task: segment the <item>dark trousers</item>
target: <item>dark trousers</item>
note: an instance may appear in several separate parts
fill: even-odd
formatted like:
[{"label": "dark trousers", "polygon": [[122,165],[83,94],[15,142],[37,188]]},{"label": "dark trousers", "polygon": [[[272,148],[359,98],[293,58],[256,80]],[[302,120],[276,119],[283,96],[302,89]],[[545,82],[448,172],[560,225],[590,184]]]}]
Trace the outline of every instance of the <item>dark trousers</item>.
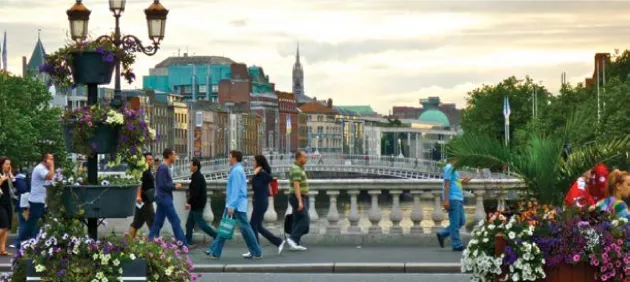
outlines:
[{"label": "dark trousers", "polygon": [[303,211],[298,211],[298,202],[294,193],[289,196],[289,203],[293,210],[293,218],[292,231],[289,238],[299,245],[302,236],[308,232],[310,224],[310,217],[308,212],[309,206],[308,196],[304,195],[301,196],[303,207]]},{"label": "dark trousers", "polygon": [[196,225],[204,232],[209,236],[215,239],[217,235],[216,231],[212,227],[207,224],[203,218],[203,209],[201,210],[190,210],[186,223],[186,239],[188,244],[191,245],[192,243],[193,230]]},{"label": "dark trousers", "polygon": [[151,228],[150,227],[149,240],[159,236],[160,230],[161,230],[166,219],[168,218],[173,230],[173,234],[176,240],[180,241],[185,244],[187,243],[184,233],[181,227],[181,222],[176,212],[173,202],[173,198],[169,196],[158,196],[156,199],[157,208],[155,217],[154,222]]},{"label": "dark trousers", "polygon": [[26,229],[26,220],[23,215],[23,210],[19,205],[19,203],[17,203],[16,206],[16,211],[18,219],[18,235],[15,239],[15,243],[16,248],[19,248],[20,244],[20,240],[19,235],[22,231]]},{"label": "dark trousers", "polygon": [[29,216],[25,223],[24,222],[24,227],[19,230],[17,245],[16,247],[20,246],[22,242],[36,237],[39,232],[39,229],[37,229],[37,225],[40,219],[44,216],[45,210],[45,203],[37,203],[29,202],[30,207],[30,211]]},{"label": "dark trousers", "polygon": [[256,239],[260,245],[259,237],[259,233],[270,242],[274,245],[278,247],[282,243],[282,239],[278,237],[273,234],[263,226],[264,215],[268,208],[268,199],[257,199],[254,203],[250,224],[255,235]]}]

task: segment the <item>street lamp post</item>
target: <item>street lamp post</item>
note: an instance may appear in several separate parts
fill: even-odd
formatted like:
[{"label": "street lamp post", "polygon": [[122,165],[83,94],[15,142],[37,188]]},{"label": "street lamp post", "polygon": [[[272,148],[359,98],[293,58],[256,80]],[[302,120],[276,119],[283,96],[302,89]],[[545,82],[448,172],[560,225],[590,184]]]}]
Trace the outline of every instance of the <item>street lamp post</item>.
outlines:
[{"label": "street lamp post", "polygon": [[[143,46],[141,40],[132,35],[128,35],[122,36],[120,31],[119,22],[120,17],[125,8],[126,0],[110,0],[109,5],[115,19],[115,31],[112,36],[104,35],[99,37],[94,41],[111,41],[122,52],[141,52],[150,56],[155,54],[159,48],[160,41],[164,38],[165,24],[168,11],[156,0],[145,10],[147,22],[149,37],[152,41],[152,46]],[[71,39],[77,42],[82,42],[87,39],[89,18],[91,11],[84,6],[81,0],[76,0],[75,4],[66,11],[70,26]],[[88,183],[92,185],[98,185],[98,157],[95,153],[88,157]],[[122,107],[123,103],[120,93],[120,61],[117,61],[115,68],[115,96],[111,103],[113,107],[118,108]],[[88,106],[96,105],[98,96],[98,84],[91,83],[87,84],[88,90]],[[97,236],[98,223],[96,218],[88,218],[87,226],[88,228],[88,235],[95,240]]]}]

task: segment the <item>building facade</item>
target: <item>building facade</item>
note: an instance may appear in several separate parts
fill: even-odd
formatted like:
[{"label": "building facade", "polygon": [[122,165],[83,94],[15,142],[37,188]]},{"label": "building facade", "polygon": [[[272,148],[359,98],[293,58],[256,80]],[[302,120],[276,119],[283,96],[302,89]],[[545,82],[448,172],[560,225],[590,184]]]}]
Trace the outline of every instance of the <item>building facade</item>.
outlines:
[{"label": "building facade", "polygon": [[332,100],[329,99],[325,105],[318,101],[312,101],[301,106],[300,108],[301,112],[307,115],[307,151],[325,153],[342,153],[342,132],[341,125],[336,118],[337,112],[333,109]]},{"label": "building facade", "polygon": [[301,150],[306,151],[309,145],[308,124],[308,114],[303,113],[298,107],[298,112],[297,116],[298,122],[297,129],[298,127],[298,150]]},{"label": "building facade", "polygon": [[262,153],[281,152],[280,142],[281,135],[280,126],[281,122],[279,108],[278,97],[275,92],[275,85],[271,83],[269,77],[264,72],[263,67],[253,66],[247,69],[251,79],[251,90],[250,94],[251,104],[250,108],[252,113],[254,113],[262,119]]},{"label": "building facade", "polygon": [[276,91],[276,96],[277,94],[280,116],[279,122],[280,130],[280,152],[296,152],[299,145],[298,137],[299,133],[298,108],[294,95],[291,93]]}]

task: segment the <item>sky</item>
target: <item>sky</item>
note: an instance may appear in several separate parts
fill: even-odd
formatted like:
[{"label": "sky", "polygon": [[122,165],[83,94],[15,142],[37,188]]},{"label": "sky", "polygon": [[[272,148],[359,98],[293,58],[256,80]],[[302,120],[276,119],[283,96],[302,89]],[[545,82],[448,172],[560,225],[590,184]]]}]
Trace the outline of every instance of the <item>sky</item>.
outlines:
[{"label": "sky", "polygon": [[[377,111],[386,115],[393,106],[419,106],[419,99],[437,95],[445,102],[465,106],[467,92],[484,84],[494,84],[511,75],[521,78],[528,75],[555,93],[559,89],[561,73],[566,72],[569,83],[583,82],[585,77],[592,75],[594,53],[626,48],[630,43],[630,1],[492,1],[304,0],[161,0],[162,4],[169,10],[165,38],[156,56],[138,55],[136,69],[138,77],[148,74],[148,69],[166,58],[179,54],[224,56],[244,64],[262,66],[279,91],[292,91],[291,76],[298,42],[305,75],[305,93],[320,100],[332,98],[335,105],[370,105]],[[49,54],[67,42],[68,22],[65,12],[75,2],[71,0],[0,0],[0,31],[7,30],[9,71],[21,74],[21,56],[31,56],[40,28],[42,41]],[[152,0],[129,0],[121,21],[122,32],[148,40],[147,29],[143,10],[151,4]],[[92,11],[89,29],[93,38],[113,31],[113,20],[106,0],[83,0],[84,4]],[[143,83],[140,79],[131,85],[123,83],[123,88],[141,88]]]}]

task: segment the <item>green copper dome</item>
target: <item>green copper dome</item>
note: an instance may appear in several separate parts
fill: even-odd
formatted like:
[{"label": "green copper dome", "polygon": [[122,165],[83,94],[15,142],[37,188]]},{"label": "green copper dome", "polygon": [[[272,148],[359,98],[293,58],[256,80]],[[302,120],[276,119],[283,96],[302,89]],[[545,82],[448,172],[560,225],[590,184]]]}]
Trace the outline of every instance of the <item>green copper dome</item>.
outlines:
[{"label": "green copper dome", "polygon": [[425,111],[420,115],[418,119],[420,122],[424,122],[432,124],[438,124],[442,126],[443,127],[450,127],[450,123],[448,118],[442,111],[435,109],[431,109]]}]

